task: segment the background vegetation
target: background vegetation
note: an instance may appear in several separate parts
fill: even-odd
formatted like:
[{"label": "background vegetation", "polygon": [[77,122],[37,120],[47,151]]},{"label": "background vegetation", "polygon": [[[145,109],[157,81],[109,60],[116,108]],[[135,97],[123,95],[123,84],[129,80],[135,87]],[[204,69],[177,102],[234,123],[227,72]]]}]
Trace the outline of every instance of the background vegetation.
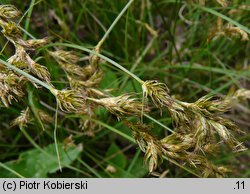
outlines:
[{"label": "background vegetation", "polygon": [[[206,95],[214,95],[219,98],[223,98],[241,88],[250,89],[250,76],[249,55],[250,46],[248,37],[250,25],[250,3],[246,0],[219,1],[149,0],[135,0],[121,16],[119,20],[103,43],[101,53],[109,59],[118,63],[143,80],[157,80],[167,85],[173,98],[186,102],[193,102]],[[0,110],[0,177],[14,177],[18,176],[31,177],[198,177],[202,175],[182,161],[164,159],[153,172],[149,174],[148,164],[144,162],[144,154],[135,142],[128,125],[101,106],[94,106],[94,116],[88,125],[85,122],[91,114],[82,114],[66,113],[57,109],[55,97],[44,87],[37,88],[31,83],[27,83],[22,91],[26,94],[6,108],[2,103]],[[23,31],[23,39],[50,37],[53,47],[70,51],[79,57],[81,67],[87,64],[90,54],[74,47],[88,48],[92,50],[98,43],[128,2],[124,0],[29,0],[17,1],[1,0],[1,4],[11,4],[18,8],[25,16],[19,21]],[[133,92],[142,102],[142,91],[141,84],[124,72],[102,59],[99,65],[103,73],[103,77],[98,86],[100,90],[115,96]],[[215,165],[230,167],[230,172],[225,176],[234,177],[250,177],[250,151],[232,152],[225,146],[221,146],[215,155],[206,155]],[[47,44],[40,48],[28,52],[32,59],[42,65],[46,66],[51,76],[51,83],[58,89],[70,88],[67,74],[54,58],[46,51],[54,49]],[[249,131],[250,127],[250,116],[249,101],[243,100],[224,113],[222,117],[230,119],[245,133],[237,136],[240,142],[244,142],[245,147],[249,147],[250,139]],[[150,117],[144,117],[144,123],[151,124],[153,134],[158,137],[164,137],[171,133],[166,128],[175,129],[174,124],[168,110],[151,107]],[[15,53],[13,45],[1,34],[0,39],[1,59],[5,61]],[[22,127],[10,124],[28,107],[34,116]],[[55,149],[54,138],[55,126],[57,126],[57,134],[58,150]],[[133,117],[126,118],[132,122],[139,120]],[[61,171],[58,162],[58,152],[60,153]],[[63,48],[59,43],[68,43]],[[58,112],[57,122],[54,121]],[[80,125],[84,121],[85,127]]]}]

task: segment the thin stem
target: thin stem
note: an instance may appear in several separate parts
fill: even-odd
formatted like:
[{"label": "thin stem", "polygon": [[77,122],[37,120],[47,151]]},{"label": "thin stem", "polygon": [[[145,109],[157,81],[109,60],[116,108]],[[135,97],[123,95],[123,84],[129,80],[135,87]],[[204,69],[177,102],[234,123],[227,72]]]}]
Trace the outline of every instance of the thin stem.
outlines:
[{"label": "thin stem", "polygon": [[0,167],[1,167],[7,170],[8,171],[9,171],[17,176],[21,178],[26,178],[17,172],[10,168],[6,165],[4,163],[0,162]]},{"label": "thin stem", "polygon": [[135,143],[136,145],[136,142],[133,137],[130,136],[126,134],[111,126],[106,124],[101,121],[91,118],[89,118],[89,119],[98,124],[104,127],[117,134],[123,137],[131,142]]},{"label": "thin stem", "polygon": [[[144,50],[141,55],[136,61],[130,70],[131,73],[133,73],[137,67],[141,62],[142,60],[151,48],[153,44],[157,37],[158,36],[154,36],[148,44]],[[128,80],[129,77],[126,76],[121,86],[119,87],[122,88],[126,85],[126,84]]]},{"label": "thin stem", "polygon": [[105,27],[96,16],[89,11],[89,9],[86,9],[86,11],[97,23],[103,30],[106,34],[107,30]]},{"label": "thin stem", "polygon": [[30,87],[28,90],[28,100],[32,111],[34,115],[38,121],[38,122],[41,126],[43,130],[44,132],[45,130],[45,126],[44,128],[43,122],[42,122],[36,107],[33,100],[33,91],[30,90]]},{"label": "thin stem", "polygon": [[147,114],[144,114],[144,116],[153,121],[157,124],[164,128],[172,133],[174,133],[176,132],[166,126],[164,125],[160,122],[155,119]]},{"label": "thin stem", "polygon": [[[29,10],[26,18],[25,25],[25,30],[28,31],[30,22],[30,20],[32,13],[34,5],[36,0],[32,0],[31,2],[28,10]],[[28,38],[27,37],[27,34],[24,34],[24,39]]]},{"label": "thin stem", "polygon": [[23,127],[20,127],[20,129],[21,131],[28,140],[33,146],[44,154],[48,156],[50,156],[47,152],[42,149],[32,138]]},{"label": "thin stem", "polygon": [[102,177],[95,169],[90,166],[85,162],[79,158],[77,160],[85,167],[97,177],[99,178],[103,178]]},{"label": "thin stem", "polygon": [[114,27],[125,12],[134,1],[135,0],[130,0],[122,10],[113,22],[102,38],[98,43],[96,47],[99,48],[101,47],[103,43],[106,39]]},{"label": "thin stem", "polygon": [[58,116],[58,112],[59,104],[57,100],[57,102],[55,116],[55,121],[54,136],[54,140],[56,151],[58,163],[60,171],[62,172],[62,168],[60,159],[60,155],[58,147],[57,138],[57,132]]},{"label": "thin stem", "polygon": [[166,157],[167,156],[163,156],[163,158],[174,164],[179,167],[185,170],[191,174],[192,174],[197,177],[200,178],[201,178],[201,176],[194,172],[190,169],[180,164],[174,160],[171,159]]}]

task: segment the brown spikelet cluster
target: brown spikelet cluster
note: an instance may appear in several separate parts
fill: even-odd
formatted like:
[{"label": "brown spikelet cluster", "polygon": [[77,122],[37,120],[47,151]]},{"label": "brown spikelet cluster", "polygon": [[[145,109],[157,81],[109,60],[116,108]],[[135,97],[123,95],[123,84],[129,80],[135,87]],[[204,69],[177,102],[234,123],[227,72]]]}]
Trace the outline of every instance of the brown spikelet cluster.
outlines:
[{"label": "brown spikelet cluster", "polygon": [[83,67],[77,64],[79,61],[79,57],[71,51],[56,50],[58,51],[50,52],[48,53],[52,56],[53,56],[58,63],[66,73],[72,89],[80,90],[84,90],[84,88],[89,88],[94,87],[98,85],[102,78],[102,72],[96,63],[93,63],[91,56],[90,59],[90,63],[87,65]]},{"label": "brown spikelet cluster", "polygon": [[[22,129],[28,125],[28,124],[32,124],[33,119],[34,121],[35,116],[32,112],[30,108],[28,106],[26,109],[21,111],[20,115],[11,122],[10,124],[13,128],[13,126],[17,126],[21,129]],[[46,112],[42,110],[38,109],[37,112],[39,117],[43,123],[44,124],[49,124],[53,122],[53,118]]]},{"label": "brown spikelet cluster", "polygon": [[233,24],[228,23],[224,25],[222,19],[218,17],[217,20],[217,24],[215,28],[212,28],[208,37],[208,41],[210,41],[216,37],[220,36],[224,36],[228,38],[235,39],[240,39],[242,41],[249,41],[248,33],[242,29],[238,27],[231,25]]},{"label": "brown spikelet cluster", "polygon": [[11,126],[20,126],[18,127],[22,128],[27,125],[30,121],[30,109],[27,107],[25,110],[21,111],[20,117],[19,115],[15,120],[12,121]]},{"label": "brown spikelet cluster", "polygon": [[[94,110],[95,106],[99,105],[104,107],[111,113],[117,116],[118,119],[128,116],[139,116],[143,108],[143,104],[138,100],[131,94],[125,94],[118,96],[114,97],[100,90],[99,90],[98,86],[103,77],[103,73],[99,66],[100,58],[92,53],[89,58],[89,64],[81,66],[79,58],[76,54],[71,51],[57,50],[53,52],[51,50],[49,53],[58,63],[65,72],[67,76],[70,86],[71,90],[57,91],[56,93],[60,108],[63,110],[68,112],[83,113],[87,114],[91,118],[89,119],[80,119],[80,128],[84,129],[85,133],[89,135],[89,136],[93,136],[93,131],[96,126],[96,124],[90,119],[95,117]],[[94,50],[94,52],[99,53],[101,49],[97,46]],[[144,111],[148,111],[147,107]]]},{"label": "brown spikelet cluster", "polygon": [[126,121],[125,122],[131,129],[133,133],[133,136],[141,150],[145,153],[145,157],[144,158],[145,162],[148,162],[149,167],[149,171],[151,174],[155,168],[156,170],[156,168],[160,162],[162,162],[163,151],[164,151],[160,141],[152,134],[151,134],[149,130],[149,126],[139,123],[133,123]]},{"label": "brown spikelet cluster", "polygon": [[[39,64],[34,61],[29,55],[26,51],[27,50],[35,49],[48,43],[48,39],[23,40],[23,35],[16,21],[21,15],[21,12],[17,10],[14,6],[10,5],[0,5],[0,27],[1,25],[3,35],[15,46],[15,54],[7,60],[8,62],[13,65],[24,71],[32,74],[45,81],[49,83],[50,81],[50,75],[46,67]],[[21,76],[21,77],[11,70],[7,69],[2,65],[0,70],[1,70],[0,74],[1,76],[0,81],[1,100],[6,107],[8,107],[12,100],[17,100],[25,94],[22,90],[22,86],[26,83],[27,79]]]},{"label": "brown spikelet cluster", "polygon": [[[160,152],[166,154],[164,156],[179,160],[184,159],[189,160],[189,164],[193,164],[195,167],[198,163],[202,168],[209,167],[209,170],[203,175],[207,177],[209,173],[217,176],[224,173],[220,173],[220,169],[209,163],[207,159],[201,155],[197,155],[197,153],[207,153],[209,150],[214,152],[215,150],[217,142],[222,141],[226,144],[234,151],[244,151],[246,148],[237,139],[234,135],[236,133],[242,133],[242,131],[231,121],[221,116],[224,113],[230,110],[233,104],[241,99],[245,99],[249,98],[249,90],[241,89],[237,91],[232,95],[228,96],[223,99],[217,99],[213,96],[209,97],[205,96],[193,103],[189,103],[177,100],[170,96],[168,88],[163,84],[156,81],[146,81],[142,87],[146,97],[150,98],[155,106],[162,109],[164,107],[168,110],[172,118],[176,133],[166,137],[161,140],[163,144],[164,150]],[[177,151],[185,151],[181,155]],[[133,131],[134,129],[130,123],[130,125]],[[169,143],[173,143],[175,145],[169,145]],[[189,152],[191,148],[194,152]],[[150,170],[153,169],[151,165]],[[143,128],[141,125],[139,128]],[[217,173],[214,172],[216,169]]]},{"label": "brown spikelet cluster", "polygon": [[22,87],[25,82],[26,79],[24,77],[20,77],[18,76],[14,73],[10,71],[6,70],[5,70],[0,73],[0,94],[1,102],[5,105],[3,106],[9,107],[9,103],[10,105],[12,101],[13,100],[17,101],[17,98],[19,98],[23,96],[24,94],[22,90]]},{"label": "brown spikelet cluster", "polygon": [[[127,116],[139,116],[143,108],[143,104],[138,100],[131,94],[124,94],[120,96],[114,97],[105,92],[100,90],[98,86],[101,81],[103,77],[103,73],[99,66],[100,61],[99,57],[93,54],[89,55],[89,63],[81,66],[81,62],[77,54],[72,51],[58,50],[55,51],[49,51],[49,53],[57,62],[60,66],[65,72],[70,85],[70,89],[62,90],[54,90],[54,94],[56,95],[59,105],[60,109],[68,113],[72,112],[80,115],[84,114],[89,116],[89,118],[81,118],[79,127],[83,129],[85,134],[89,136],[93,136],[96,125],[91,119],[95,118],[94,109],[97,105],[103,106],[105,108],[111,113],[115,115],[120,119]],[[101,49],[97,46],[94,50],[94,52],[99,53]],[[145,111],[149,110],[146,107]]]},{"label": "brown spikelet cluster", "polygon": [[215,0],[223,7],[227,7],[229,4],[227,0]]},{"label": "brown spikelet cluster", "polygon": [[60,109],[66,112],[77,112],[84,113],[86,108],[85,103],[84,95],[78,91],[72,90],[57,90],[57,92],[56,94]]},{"label": "brown spikelet cluster", "polygon": [[153,80],[147,80],[149,81],[145,81],[142,87],[145,98],[150,97],[155,105],[156,106],[159,108],[163,107],[164,106],[171,106],[172,102],[172,100],[168,94],[169,90],[166,84],[158,82],[159,81]]},{"label": "brown spikelet cluster", "polygon": [[6,19],[6,20],[10,20],[15,19],[21,16],[22,14],[15,6],[11,5],[1,5],[0,8],[0,17]]},{"label": "brown spikelet cluster", "polygon": [[12,57],[8,59],[9,63],[18,67],[26,71],[27,72],[29,72],[43,80],[49,83],[50,81],[50,75],[46,67],[41,65],[37,63],[31,58],[27,52],[27,50],[33,50],[38,48],[48,43],[48,39],[46,38],[42,39],[26,40],[23,39],[23,35],[20,29],[16,20],[20,15],[20,13],[14,6],[10,5],[0,5],[0,25],[2,28],[2,32],[5,37],[11,42],[12,42],[15,47],[16,52],[15,53]]},{"label": "brown spikelet cluster", "polygon": [[[15,54],[8,59],[8,63],[22,70],[35,76],[41,80],[46,82],[50,85],[52,93],[56,96],[59,106],[62,111],[80,114],[88,114],[91,118],[95,118],[94,110],[92,105],[94,101],[87,103],[85,99],[89,98],[96,99],[95,103],[99,100],[104,103],[99,104],[107,108],[107,104],[105,105],[105,100],[98,98],[108,97],[112,98],[112,97],[99,90],[98,85],[102,79],[103,75],[102,71],[99,67],[100,58],[93,54],[90,55],[89,60],[89,64],[82,66],[79,65],[79,56],[72,51],[57,50],[55,51],[48,51],[50,55],[54,58],[65,72],[66,72],[68,80],[70,84],[70,89],[58,90],[50,83],[50,74],[45,66],[40,65],[31,58],[27,51],[30,50],[34,50],[48,43],[49,38],[24,40],[22,31],[16,21],[22,14],[13,5],[0,5],[0,24],[2,28],[2,34],[15,46]],[[36,83],[28,79],[18,75],[14,72],[5,68],[4,66],[1,66],[0,86],[0,94],[2,103],[8,107],[11,102],[24,95],[22,86],[28,81],[31,81],[37,87]],[[133,106],[137,105],[140,107],[139,102],[136,103],[134,97],[127,102],[124,101],[129,99],[122,95],[119,102],[116,106],[118,107],[116,111],[112,111],[116,108],[108,108],[111,112],[117,115],[123,115],[125,110],[132,112],[130,102]],[[87,134],[91,134],[92,137],[94,132],[91,132],[90,128],[94,129],[96,127],[95,123],[88,119],[80,119],[80,127],[88,131]],[[101,48],[97,47],[93,50],[99,54]],[[134,112],[138,112],[137,108]]]},{"label": "brown spikelet cluster", "polygon": [[188,124],[184,127],[188,127],[189,130],[194,133],[196,138],[197,148],[202,149],[204,145],[206,145],[212,139],[216,138],[215,136],[217,135],[227,144],[234,150],[244,150],[244,146],[240,145],[242,144],[236,140],[232,134],[234,132],[241,132],[236,125],[231,122],[231,121],[220,116],[223,113],[228,111],[231,107],[231,103],[227,100],[212,100],[212,97],[203,97],[193,103],[188,103],[177,101],[178,104],[183,108],[184,112],[185,118],[183,118],[183,112],[179,116],[178,111],[174,111],[172,114],[176,114],[179,119],[180,123],[177,123],[176,127],[181,129],[181,123],[185,122]]},{"label": "brown spikelet cluster", "polygon": [[[142,103],[128,94],[126,94],[116,97],[110,97],[98,99],[89,99],[92,101],[98,104],[103,106],[113,114],[117,116],[119,118],[126,116],[139,116],[141,113],[143,107]],[[146,110],[143,111],[147,111],[147,108]]]},{"label": "brown spikelet cluster", "polygon": [[[203,6],[207,4],[206,3],[212,2],[211,1],[212,0],[190,0],[191,4],[192,3],[198,4]],[[223,7],[227,7],[229,5],[229,1],[225,0],[214,0],[213,2],[215,2],[219,4]]]},{"label": "brown spikelet cluster", "polygon": [[220,166],[218,167],[213,164],[207,159],[207,155],[214,153],[217,147],[213,144],[207,144],[206,148],[203,152],[199,152],[195,151],[195,140],[191,134],[183,134],[175,133],[164,138],[159,140],[150,131],[150,126],[144,125],[146,124],[126,122],[126,124],[131,128],[134,137],[141,150],[145,153],[145,162],[147,162],[149,167],[149,172],[152,173],[162,161],[162,158],[165,157],[183,164],[187,163],[189,167],[193,168],[197,170],[205,177],[224,177],[229,170],[225,167]]}]

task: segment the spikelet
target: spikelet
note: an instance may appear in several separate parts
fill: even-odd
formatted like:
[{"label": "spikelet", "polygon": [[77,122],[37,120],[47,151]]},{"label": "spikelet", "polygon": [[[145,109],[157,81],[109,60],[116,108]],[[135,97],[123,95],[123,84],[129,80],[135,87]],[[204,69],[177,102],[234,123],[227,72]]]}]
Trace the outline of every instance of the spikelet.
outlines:
[{"label": "spikelet", "polygon": [[228,7],[228,3],[229,4],[227,0],[215,0],[223,7]]},{"label": "spikelet", "polygon": [[95,119],[96,117],[92,107],[90,106],[88,106],[86,110],[86,114],[89,116],[85,118],[80,118],[80,123],[79,127],[83,132],[83,134],[90,137],[94,137],[95,135],[96,130],[95,130],[97,126],[97,123],[90,119]]},{"label": "spikelet", "polygon": [[47,68],[47,67],[41,65],[37,63],[31,63],[30,68],[31,66],[30,71],[32,73],[41,79],[47,82],[48,83],[50,83],[50,74]]},{"label": "spikelet", "polygon": [[193,138],[193,134],[183,134],[175,133],[170,135],[169,135],[160,140],[160,141],[162,145],[165,149],[170,150],[173,152],[180,152],[184,150],[187,150],[194,147],[195,145],[195,139]]},{"label": "spikelet", "polygon": [[41,79],[46,81],[46,82],[50,83],[50,74],[47,68],[47,67],[41,65],[37,63],[30,57],[22,46],[18,45],[16,45],[16,51],[15,55],[14,55],[8,59],[8,62],[13,65],[28,72],[30,72],[35,75]]},{"label": "spikelet", "polygon": [[211,30],[207,40],[210,41],[214,38],[218,36],[224,36],[230,38],[239,39],[244,42],[245,41],[249,41],[248,33],[246,32],[242,29],[238,27],[236,27],[229,23],[225,25],[223,25],[223,22],[221,18],[219,16],[217,19],[217,26]]},{"label": "spikelet", "polygon": [[218,134],[221,139],[235,151],[242,151],[246,148],[233,136],[232,132],[240,132],[242,131],[238,128],[230,121],[219,116],[226,112],[230,109],[232,104],[231,101],[226,98],[225,100],[221,99],[214,99],[214,96],[209,97],[205,96],[199,99],[193,103],[189,103],[176,100],[169,96],[169,91],[166,85],[162,83],[155,81],[146,81],[143,86],[143,91],[146,97],[149,96],[152,100],[155,105],[159,108],[166,107],[170,113],[176,128],[180,131],[185,134],[192,133],[196,141],[196,150],[202,150],[203,152],[203,147],[207,144],[214,141],[216,139],[215,134]]},{"label": "spikelet", "polygon": [[[223,7],[227,7],[229,3],[228,2],[227,0],[213,0],[218,3]],[[206,0],[189,0],[190,2],[198,4],[204,6],[206,4]]]},{"label": "spikelet", "polygon": [[149,173],[151,173],[157,168],[158,164],[162,162],[162,160],[163,150],[159,140],[152,134],[151,134],[149,130],[150,126],[144,124],[138,123],[133,123],[126,121],[125,122],[131,129],[133,133],[133,136],[140,148],[145,154],[144,159],[145,162],[148,163]]},{"label": "spikelet", "polygon": [[22,34],[18,27],[16,23],[11,21],[5,22],[4,22],[0,20],[0,25],[1,25],[3,29],[2,32],[6,38],[12,42],[14,45],[16,41],[22,38]]},{"label": "spikelet", "polygon": [[[1,4],[0,9],[0,17],[4,17],[5,21],[0,18],[0,26],[3,28],[2,32],[5,37],[10,41],[12,42],[15,47],[16,52],[13,56],[8,59],[8,62],[13,65],[27,72],[30,72],[49,83],[50,81],[50,74],[45,66],[42,66],[31,59],[31,57],[27,54],[26,49],[34,49],[44,45],[48,43],[48,39],[46,38],[42,39],[30,40],[23,40],[22,37],[22,33],[17,23],[16,23],[10,20],[14,18],[15,18],[20,14],[14,6],[9,6],[11,5],[2,6]],[[13,14],[13,16],[8,16],[8,14]]]},{"label": "spikelet", "polygon": [[141,102],[137,101],[137,99],[132,97],[132,95],[130,94],[123,94],[123,95],[115,97],[110,97],[98,99],[95,99],[91,98],[90,100],[104,107],[113,114],[117,116],[119,118],[126,116],[139,116],[141,113],[143,106]]},{"label": "spikelet", "polygon": [[[232,122],[227,119],[223,118],[219,115],[227,111],[231,108],[231,104],[226,99],[225,101],[221,100],[212,100],[212,97],[203,97],[193,103],[178,102],[184,109],[185,114],[188,119],[188,126],[191,131],[194,131],[195,137],[197,141],[197,148],[201,148],[208,143],[214,139],[214,134],[217,133],[221,138],[227,144],[236,151],[241,151],[246,148],[238,142],[231,132],[241,132],[241,130],[235,126]],[[187,122],[180,118],[180,122]]]},{"label": "spikelet", "polygon": [[250,90],[249,90],[242,88],[240,89],[238,89],[235,93],[232,98],[237,100],[238,101],[249,99],[250,99]]},{"label": "spikelet", "polygon": [[20,45],[26,49],[33,50],[41,47],[49,43],[50,39],[49,41],[49,38],[44,38],[42,39],[34,39],[26,40],[18,39],[16,42]]},{"label": "spikelet", "polygon": [[142,86],[142,88],[145,98],[150,97],[156,107],[161,108],[164,106],[171,106],[173,102],[172,98],[168,95],[169,90],[165,83],[161,83],[155,80],[148,80],[147,82],[146,80]]},{"label": "spikelet", "polygon": [[0,74],[0,97],[3,104],[7,107],[12,103],[12,99],[13,100],[17,101],[17,98],[19,98],[23,96],[24,94],[22,90],[22,87],[26,80],[24,77],[17,76],[17,75],[10,71],[9,72],[1,73]]},{"label": "spikelet", "polygon": [[22,14],[15,6],[11,5],[0,5],[0,17],[4,19],[10,20],[15,19],[21,16]]},{"label": "spikelet", "polygon": [[230,36],[228,37],[236,38],[240,38],[242,42],[243,41],[249,41],[248,35],[247,32],[246,32],[238,27],[234,27],[232,24],[228,24],[224,29],[225,36],[226,35]]},{"label": "spikelet", "polygon": [[14,120],[11,122],[11,126],[19,126],[20,128],[21,129],[29,123],[30,119],[30,111],[28,107],[24,110],[22,110],[20,116],[19,116]]},{"label": "spikelet", "polygon": [[60,63],[60,65],[69,75],[76,76],[81,80],[81,79],[85,79],[86,77],[85,73],[83,68],[77,65],[68,63]]},{"label": "spikelet", "polygon": [[133,123],[126,121],[125,122],[131,129],[133,133],[133,136],[141,150],[145,153],[144,161],[148,163],[149,172],[152,173],[162,161],[163,156],[175,161],[179,163],[184,162],[188,165],[196,170],[205,177],[224,177],[227,172],[230,171],[226,168],[221,166],[219,167],[216,166],[209,161],[204,153],[209,154],[214,153],[219,146],[208,144],[206,148],[206,152],[202,152],[198,153],[195,148],[196,144],[193,133],[187,134],[183,134],[175,133],[167,136],[160,140],[157,139],[150,131],[151,126],[140,123]]},{"label": "spikelet", "polygon": [[57,98],[59,105],[60,109],[66,112],[74,112],[85,113],[86,111],[86,107],[85,98],[86,98],[83,94],[78,91],[72,90],[68,90],[64,89],[66,90],[55,90],[55,94]]},{"label": "spikelet", "polygon": [[[99,64],[100,60],[100,58],[95,54],[91,54],[89,59],[90,65],[94,67],[95,68],[97,68]],[[94,48],[94,52],[98,53],[99,55],[100,51],[100,46],[99,48],[98,46]]]},{"label": "spikelet", "polygon": [[79,61],[79,57],[71,51],[58,50],[53,52],[51,51],[49,51],[49,54],[56,59],[58,63],[62,63],[60,62],[71,64],[75,64]]},{"label": "spikelet", "polygon": [[225,177],[227,173],[231,172],[232,171],[228,168],[224,166],[217,166],[207,161],[205,161],[204,164],[205,167],[202,173],[202,174],[204,178],[212,177],[221,178]]}]

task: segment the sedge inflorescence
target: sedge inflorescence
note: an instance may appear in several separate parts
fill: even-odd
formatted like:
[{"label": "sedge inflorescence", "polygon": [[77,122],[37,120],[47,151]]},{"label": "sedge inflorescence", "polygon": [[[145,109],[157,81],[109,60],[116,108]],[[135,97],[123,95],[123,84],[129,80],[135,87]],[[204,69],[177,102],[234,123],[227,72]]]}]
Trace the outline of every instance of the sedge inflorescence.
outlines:
[{"label": "sedge inflorescence", "polygon": [[[203,177],[223,177],[226,173],[230,171],[227,167],[221,166],[217,166],[210,161],[208,156],[213,155],[225,144],[234,152],[244,151],[246,148],[237,138],[235,134],[244,133],[231,121],[223,117],[223,114],[229,111],[238,101],[249,99],[250,91],[246,89],[240,89],[222,99],[215,96],[204,96],[194,102],[185,102],[172,97],[167,84],[154,80],[146,80],[142,84],[143,99],[139,99],[137,95],[132,93],[126,93],[116,96],[109,94],[110,89],[104,90],[100,89],[99,85],[103,78],[104,73],[100,66],[103,61],[95,54],[91,54],[88,58],[87,64],[82,64],[79,54],[74,51],[65,50],[60,47],[54,47],[54,50],[47,50],[48,55],[55,60],[66,76],[68,87],[64,89],[58,89],[51,83],[51,75],[47,67],[40,64],[30,56],[29,51],[38,49],[49,43],[49,38],[25,40],[17,19],[21,16],[21,12],[11,5],[0,5],[0,25],[2,28],[2,34],[14,45],[15,51],[14,55],[8,58],[8,63],[31,76],[42,81],[55,97],[61,111],[65,113],[72,113],[79,118],[79,128],[89,136],[94,136],[97,125],[94,121],[97,117],[95,111],[99,105],[103,107],[122,121],[131,129],[134,138],[139,147],[145,154],[144,159],[148,165],[149,173],[153,173],[162,162],[164,158],[191,167],[200,173]],[[4,106],[9,107],[13,100],[17,101],[25,95],[25,87],[28,83],[32,83],[35,87],[39,88],[39,84],[28,76],[20,75],[12,69],[0,63],[0,93],[1,101]],[[161,112],[166,110],[171,118],[174,133],[160,138],[153,134],[153,126],[143,123],[139,116],[149,113],[153,106]],[[12,123],[12,127],[16,125],[23,128],[32,123],[32,121],[38,115],[43,122],[52,123],[54,119],[42,110],[38,110],[37,115],[33,114],[28,106]],[[220,26],[218,25],[216,30],[212,31],[209,40],[211,40],[216,36],[220,35],[233,37],[240,36],[242,41],[248,40],[247,34],[243,31],[229,24]],[[99,54],[102,48],[98,45],[92,50]],[[224,7],[228,6],[226,1],[216,1]],[[129,116],[135,118],[137,122],[126,121]],[[199,1],[202,5],[206,2]]]}]

